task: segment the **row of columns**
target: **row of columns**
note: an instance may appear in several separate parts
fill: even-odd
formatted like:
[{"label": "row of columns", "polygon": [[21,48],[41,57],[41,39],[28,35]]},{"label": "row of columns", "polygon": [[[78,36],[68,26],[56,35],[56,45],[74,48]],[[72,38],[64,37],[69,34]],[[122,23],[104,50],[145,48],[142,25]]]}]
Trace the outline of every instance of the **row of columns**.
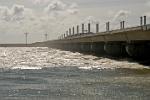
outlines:
[{"label": "row of columns", "polygon": [[103,55],[105,54],[116,57],[120,57],[129,56],[135,58],[141,58],[139,59],[146,58],[150,58],[150,51],[149,53],[150,49],[150,42],[146,42],[142,41],[144,42],[130,42],[132,43],[124,42],[108,42],[106,43],[102,42],[86,43],[67,43],[63,44],[63,43],[58,45],[57,48],[60,49],[66,50],[69,51],[85,53],[90,53],[99,55]]},{"label": "row of columns", "polygon": [[147,17],[145,16],[141,16],[140,19],[140,25],[142,26],[147,24]]},{"label": "row of columns", "polygon": [[[79,34],[80,35],[86,33],[92,33],[91,30],[91,25],[92,24],[88,23],[88,30],[85,30],[85,26],[83,23],[81,27],[82,27],[82,30],[80,34],[79,29],[79,25],[77,25],[76,30],[76,34],[75,33],[75,27],[69,28],[69,31],[66,31],[66,33],[60,36],[59,39],[63,39],[70,36],[73,36],[77,34],[78,35]],[[140,19],[140,26],[146,25],[147,23],[147,17],[145,16],[141,16]],[[120,24],[120,29],[124,29],[125,27],[125,21],[121,21]],[[106,31],[110,31],[110,22],[107,22],[106,25]],[[96,27],[96,33],[100,32],[99,31],[99,25],[97,22]]]},{"label": "row of columns", "polygon": [[[92,24],[88,23],[88,30],[85,30],[85,24],[82,24],[82,32],[80,33],[79,30],[79,25],[77,25],[76,32],[78,34],[90,33],[92,33],[91,30],[91,25]],[[61,36],[60,39],[62,39],[70,36],[75,35],[75,27],[71,28],[73,29],[69,28],[68,32],[67,30],[66,33]],[[120,24],[120,29],[124,29],[125,27],[125,21],[121,21]],[[110,31],[110,22],[107,22],[106,25],[106,31]],[[97,22],[96,27],[96,33],[100,32],[99,31],[99,25]]]}]

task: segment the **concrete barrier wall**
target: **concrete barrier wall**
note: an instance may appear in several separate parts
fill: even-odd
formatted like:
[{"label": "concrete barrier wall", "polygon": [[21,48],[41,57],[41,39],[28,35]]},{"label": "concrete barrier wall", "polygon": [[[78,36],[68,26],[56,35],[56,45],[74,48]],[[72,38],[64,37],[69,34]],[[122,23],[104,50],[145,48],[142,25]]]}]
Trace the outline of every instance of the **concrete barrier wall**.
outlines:
[{"label": "concrete barrier wall", "polygon": [[99,54],[97,53],[103,54],[105,53],[110,55],[113,56],[123,56],[128,54],[129,56],[134,57],[139,57],[146,58],[150,57],[150,52],[149,54],[150,48],[150,24],[149,27],[147,26],[136,27],[118,30],[111,31],[98,33],[81,34],[73,36],[70,36],[63,39],[49,41],[43,42],[39,42],[31,44],[25,45],[27,44],[1,44],[0,46],[3,47],[48,47],[66,50],[79,52],[94,53]]}]

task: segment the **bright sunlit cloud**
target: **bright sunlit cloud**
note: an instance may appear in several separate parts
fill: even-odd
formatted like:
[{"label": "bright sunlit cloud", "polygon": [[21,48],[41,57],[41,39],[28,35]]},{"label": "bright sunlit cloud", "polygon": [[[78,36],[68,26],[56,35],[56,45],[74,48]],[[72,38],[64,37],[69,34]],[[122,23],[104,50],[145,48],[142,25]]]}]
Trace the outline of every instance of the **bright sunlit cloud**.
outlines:
[{"label": "bright sunlit cloud", "polygon": [[[89,22],[93,24],[93,29],[95,29],[94,23],[95,24],[100,22],[101,30],[105,30],[105,23],[108,21],[112,22],[111,23],[112,27],[119,26],[119,21],[124,20],[128,21],[128,25],[136,24],[137,22],[138,17],[145,14],[145,15],[150,16],[150,14],[148,9],[150,9],[150,4],[148,0],[142,0],[144,1],[138,0],[111,0],[113,1],[107,0],[24,0],[4,0],[0,0],[0,31],[1,37],[0,41],[5,43],[6,42],[23,42],[23,38],[19,38],[15,39],[17,37],[24,36],[24,32],[26,32],[30,33],[30,42],[35,42],[44,40],[43,39],[43,34],[48,33],[49,35],[49,39],[55,39],[61,34],[65,33],[69,28],[70,27],[76,26],[78,24],[85,23],[85,24]],[[14,39],[11,38],[13,37]]]}]

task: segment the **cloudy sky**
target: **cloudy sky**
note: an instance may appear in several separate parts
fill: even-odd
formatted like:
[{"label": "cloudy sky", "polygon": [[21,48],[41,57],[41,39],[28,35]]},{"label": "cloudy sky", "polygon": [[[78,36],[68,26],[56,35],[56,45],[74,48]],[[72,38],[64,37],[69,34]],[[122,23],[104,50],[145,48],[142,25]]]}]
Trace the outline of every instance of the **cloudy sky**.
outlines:
[{"label": "cloudy sky", "polygon": [[[49,39],[55,39],[62,34],[65,33],[68,28],[71,27],[85,23],[85,24],[89,22],[93,24],[93,32],[95,31],[94,29],[96,23],[100,23],[100,31],[104,31],[105,29],[105,22],[110,21],[111,23],[111,29],[119,28],[119,23],[122,19],[126,21],[126,27],[137,25],[139,25],[139,17],[145,15],[150,16],[150,0],[0,0],[0,43],[24,43],[25,39],[25,37],[24,33],[27,32],[29,33],[29,43],[33,42],[42,41],[44,40],[44,34],[48,32]],[[148,23],[150,23],[150,18],[148,18]]]}]

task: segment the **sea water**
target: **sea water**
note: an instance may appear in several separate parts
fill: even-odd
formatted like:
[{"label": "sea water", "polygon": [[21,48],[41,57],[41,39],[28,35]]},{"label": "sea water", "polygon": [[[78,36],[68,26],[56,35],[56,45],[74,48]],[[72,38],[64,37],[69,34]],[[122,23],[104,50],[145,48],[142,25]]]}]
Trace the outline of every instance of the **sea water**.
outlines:
[{"label": "sea water", "polygon": [[111,59],[107,57],[100,57],[89,55],[87,55],[76,52],[63,51],[49,48],[22,48],[0,48],[0,100],[150,100],[150,66],[142,65],[136,62],[125,60],[127,59]]}]

